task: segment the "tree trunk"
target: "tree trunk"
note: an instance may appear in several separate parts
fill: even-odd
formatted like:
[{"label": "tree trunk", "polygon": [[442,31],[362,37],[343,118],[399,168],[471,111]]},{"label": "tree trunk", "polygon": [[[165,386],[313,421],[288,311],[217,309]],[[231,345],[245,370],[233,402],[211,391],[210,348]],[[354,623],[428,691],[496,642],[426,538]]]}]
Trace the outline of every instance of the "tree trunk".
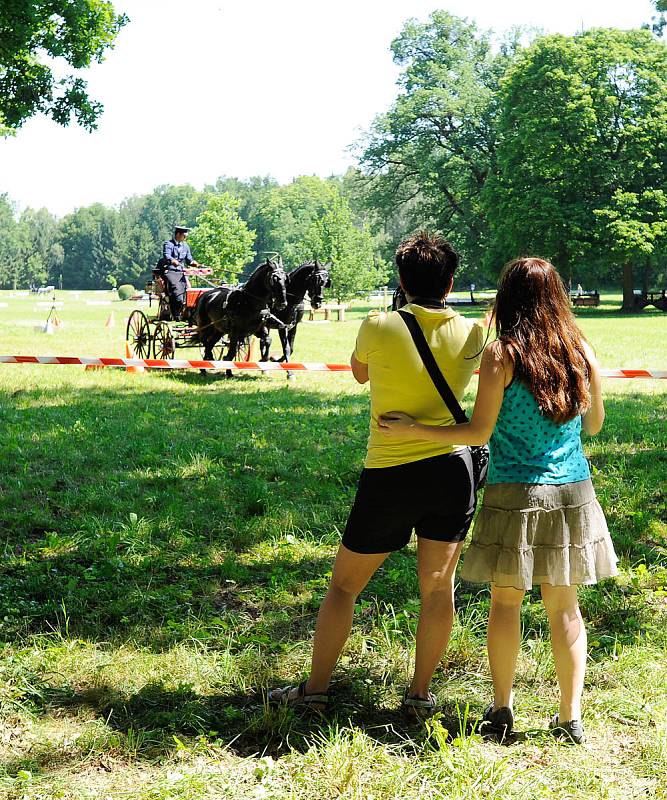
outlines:
[{"label": "tree trunk", "polygon": [[627,312],[642,310],[635,307],[634,298],[634,285],[633,268],[631,263],[627,262],[623,266],[623,304],[621,308],[622,311]]}]

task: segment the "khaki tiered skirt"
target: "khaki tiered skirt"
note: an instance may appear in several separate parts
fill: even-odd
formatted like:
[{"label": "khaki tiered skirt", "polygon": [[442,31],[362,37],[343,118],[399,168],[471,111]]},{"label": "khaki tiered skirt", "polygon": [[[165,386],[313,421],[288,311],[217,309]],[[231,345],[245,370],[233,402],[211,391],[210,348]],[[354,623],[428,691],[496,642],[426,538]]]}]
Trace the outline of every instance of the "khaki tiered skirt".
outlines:
[{"label": "khaki tiered skirt", "polygon": [[466,581],[482,583],[495,582],[498,586],[525,589],[544,583],[559,586],[590,584],[617,574],[617,559],[604,516],[590,480],[559,485],[508,483],[487,485],[481,509],[475,523],[471,544],[464,556],[461,577]]}]

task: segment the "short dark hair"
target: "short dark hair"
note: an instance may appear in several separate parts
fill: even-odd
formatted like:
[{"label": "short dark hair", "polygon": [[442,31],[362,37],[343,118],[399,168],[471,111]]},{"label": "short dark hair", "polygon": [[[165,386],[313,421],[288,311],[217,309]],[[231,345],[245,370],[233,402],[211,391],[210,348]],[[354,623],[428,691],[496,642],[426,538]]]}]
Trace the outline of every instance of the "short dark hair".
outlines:
[{"label": "short dark hair", "polygon": [[425,230],[421,230],[404,240],[399,246],[395,255],[395,260],[404,290],[412,296],[439,298],[443,297],[449,288],[459,261],[459,256],[449,242],[439,234],[431,234]]}]

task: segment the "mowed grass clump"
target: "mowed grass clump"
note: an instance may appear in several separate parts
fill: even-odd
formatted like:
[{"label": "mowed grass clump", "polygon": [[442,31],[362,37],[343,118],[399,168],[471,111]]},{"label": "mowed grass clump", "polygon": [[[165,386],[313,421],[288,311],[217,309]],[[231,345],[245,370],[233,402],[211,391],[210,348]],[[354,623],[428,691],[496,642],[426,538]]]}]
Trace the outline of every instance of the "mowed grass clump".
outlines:
[{"label": "mowed grass clump", "polygon": [[[0,797],[35,800],[43,798],[437,798],[664,797],[667,766],[665,620],[667,589],[665,390],[658,381],[605,381],[607,421],[601,434],[585,444],[621,562],[621,578],[580,591],[591,643],[584,710],[589,742],[583,749],[557,746],[545,730],[557,701],[546,619],[537,593],[531,593],[522,609],[524,638],[517,675],[517,741],[506,747],[479,738],[474,725],[491,694],[484,647],[489,588],[460,583],[457,589],[459,611],[451,646],[433,681],[442,715],[427,726],[408,724],[396,710],[411,667],[413,640],[419,609],[413,545],[389,558],[359,600],[355,625],[335,676],[332,716],[302,719],[289,710],[267,707],[265,689],[301,677],[307,670],[313,626],[363,461],[368,421],[367,389],[356,386],[348,375],[308,374],[288,383],[283,376],[201,376],[196,373],[85,372],[82,367],[0,366],[0,531],[4,556],[0,575]],[[52,338],[17,324],[34,313],[30,298],[11,299],[0,320],[3,353],[122,354],[127,303],[93,307],[64,293],[63,326]],[[667,367],[660,361],[667,317],[652,312],[627,318],[602,307],[579,316],[605,367]],[[303,325],[298,331],[296,357],[308,361],[347,362],[363,308],[344,323]],[[116,325],[104,327],[112,309]]]}]

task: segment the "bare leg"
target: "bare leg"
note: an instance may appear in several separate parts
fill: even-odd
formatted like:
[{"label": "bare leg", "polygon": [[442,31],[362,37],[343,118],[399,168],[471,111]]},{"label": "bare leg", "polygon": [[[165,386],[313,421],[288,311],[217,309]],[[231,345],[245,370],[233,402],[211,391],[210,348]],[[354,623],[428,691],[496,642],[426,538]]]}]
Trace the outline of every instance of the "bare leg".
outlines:
[{"label": "bare leg", "polygon": [[436,667],[448,644],[452,629],[454,613],[454,574],[463,543],[440,542],[419,537],[418,542],[418,567],[421,601],[421,607],[416,636],[415,672],[409,689],[409,696],[427,698],[430,684]]},{"label": "bare leg", "polygon": [[512,706],[512,690],[521,637],[520,622],[520,610],[525,591],[510,587],[499,587],[492,583],[491,594],[491,607],[489,617],[487,637],[488,655],[494,690],[494,698],[493,709]]},{"label": "bare leg", "polygon": [[334,564],[332,578],[326,595],[319,611],[314,639],[311,670],[306,686],[306,693],[317,693],[326,692],[336,663],[350,632],[356,598],[365,587],[372,576],[389,554],[361,554],[353,552],[341,544]]},{"label": "bare leg", "polygon": [[559,721],[564,722],[581,719],[581,703],[587,654],[587,638],[585,626],[579,609],[576,586],[553,586],[542,583],[541,590],[550,625],[552,649],[561,696],[559,711]]}]

